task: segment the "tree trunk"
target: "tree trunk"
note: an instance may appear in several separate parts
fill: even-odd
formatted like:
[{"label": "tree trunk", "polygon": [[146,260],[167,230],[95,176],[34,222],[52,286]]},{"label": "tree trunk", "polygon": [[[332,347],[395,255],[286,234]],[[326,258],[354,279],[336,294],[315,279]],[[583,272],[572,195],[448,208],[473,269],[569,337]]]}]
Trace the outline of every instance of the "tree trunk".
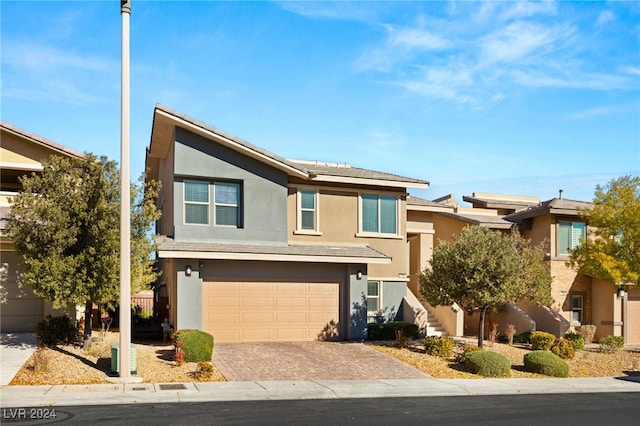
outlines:
[{"label": "tree trunk", "polygon": [[84,338],[83,345],[86,350],[90,345],[91,340],[92,320],[92,310],[93,304],[91,301],[87,301],[85,305],[85,315],[84,334]]},{"label": "tree trunk", "polygon": [[478,332],[478,346],[479,348],[483,348],[484,335],[484,331],[485,317],[489,307],[485,305],[480,311],[479,327]]}]

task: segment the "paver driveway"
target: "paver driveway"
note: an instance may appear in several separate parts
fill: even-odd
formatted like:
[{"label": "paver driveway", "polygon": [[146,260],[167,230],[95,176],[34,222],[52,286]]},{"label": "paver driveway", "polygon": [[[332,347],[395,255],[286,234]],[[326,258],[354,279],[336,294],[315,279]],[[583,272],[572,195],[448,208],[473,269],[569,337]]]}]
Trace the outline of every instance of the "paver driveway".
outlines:
[{"label": "paver driveway", "polygon": [[214,363],[228,381],[314,380],[365,380],[388,379],[424,379],[430,376],[396,359],[381,353],[361,343],[333,342],[271,342],[269,343],[231,343],[215,345],[213,359]]}]

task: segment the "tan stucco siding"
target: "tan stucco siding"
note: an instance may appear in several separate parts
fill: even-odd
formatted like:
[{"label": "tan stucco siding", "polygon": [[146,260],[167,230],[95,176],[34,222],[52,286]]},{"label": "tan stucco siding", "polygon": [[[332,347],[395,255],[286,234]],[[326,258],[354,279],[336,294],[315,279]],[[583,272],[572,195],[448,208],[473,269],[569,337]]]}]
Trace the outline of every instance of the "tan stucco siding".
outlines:
[{"label": "tan stucco siding", "polygon": [[440,241],[447,241],[452,242],[455,235],[459,234],[462,229],[466,226],[469,226],[469,224],[452,218],[440,215],[435,215],[434,220],[434,226],[435,230],[434,239],[434,244],[436,248]]},{"label": "tan stucco siding", "polygon": [[591,324],[593,320],[592,315],[592,293],[591,278],[587,276],[579,274],[571,268],[567,267],[565,261],[550,261],[550,271],[553,278],[551,286],[551,295],[553,300],[551,308],[561,314],[567,321],[571,322],[571,293],[577,293],[584,294],[585,312],[585,319],[583,324]]},{"label": "tan stucco siding", "polygon": [[596,327],[595,341],[605,336],[610,335],[621,335],[621,327],[622,323],[621,312],[621,302],[617,295],[617,289],[613,284],[599,279],[594,279],[592,292],[593,298],[593,316],[592,314],[593,323]]},{"label": "tan stucco siding", "polygon": [[15,163],[31,165],[39,165],[43,160],[47,159],[54,153],[51,149],[24,139],[12,133],[3,131],[2,134],[2,144],[0,148],[0,162]]}]

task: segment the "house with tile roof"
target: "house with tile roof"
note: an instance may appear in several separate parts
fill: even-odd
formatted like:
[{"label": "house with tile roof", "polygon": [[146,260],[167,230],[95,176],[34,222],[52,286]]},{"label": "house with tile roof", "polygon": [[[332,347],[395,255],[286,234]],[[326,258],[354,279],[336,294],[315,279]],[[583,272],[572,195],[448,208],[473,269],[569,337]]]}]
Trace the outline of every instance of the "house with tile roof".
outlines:
[{"label": "house with tile roof", "polygon": [[42,161],[53,155],[72,157],[83,157],[81,153],[7,123],[0,121],[0,138],[2,142],[0,146],[0,302],[0,331],[4,333],[25,332],[34,332],[36,324],[48,314],[58,315],[67,311],[63,310],[54,310],[50,302],[34,294],[30,288],[19,283],[20,267],[20,259],[5,232],[10,206],[11,197],[16,195],[21,189],[20,177],[34,173],[39,173],[42,169]]},{"label": "house with tile roof", "polygon": [[163,276],[156,290],[162,312],[177,329],[195,328],[210,332],[218,342],[283,341],[328,339],[357,340],[366,338],[366,324],[373,320],[403,319],[402,303],[408,292],[410,254],[407,248],[407,188],[428,188],[428,181],[334,163],[285,159],[218,129],[158,104],[154,111],[151,140],[146,157],[149,178],[161,181],[162,187],[157,202],[163,214],[157,224],[159,265]]}]

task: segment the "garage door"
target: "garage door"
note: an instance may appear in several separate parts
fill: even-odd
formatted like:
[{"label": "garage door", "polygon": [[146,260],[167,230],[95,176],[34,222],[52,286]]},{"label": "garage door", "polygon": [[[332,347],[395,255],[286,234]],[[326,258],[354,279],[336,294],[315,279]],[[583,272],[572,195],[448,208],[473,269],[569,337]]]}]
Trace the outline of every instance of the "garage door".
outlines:
[{"label": "garage door", "polygon": [[629,292],[628,305],[627,303],[628,311],[628,318],[629,324],[627,328],[629,334],[627,342],[631,344],[640,344],[640,289],[635,289]]},{"label": "garage door", "polygon": [[1,262],[7,266],[7,274],[0,286],[0,331],[4,333],[30,332],[31,333],[35,332],[35,325],[43,319],[43,299],[35,295],[30,287],[23,286],[19,285],[18,281],[20,258],[15,252],[2,251],[1,256]]},{"label": "garage door", "polygon": [[327,328],[338,323],[339,295],[339,283],[259,282],[205,282],[203,286],[203,326],[206,331],[213,335],[216,342],[315,341]]}]

